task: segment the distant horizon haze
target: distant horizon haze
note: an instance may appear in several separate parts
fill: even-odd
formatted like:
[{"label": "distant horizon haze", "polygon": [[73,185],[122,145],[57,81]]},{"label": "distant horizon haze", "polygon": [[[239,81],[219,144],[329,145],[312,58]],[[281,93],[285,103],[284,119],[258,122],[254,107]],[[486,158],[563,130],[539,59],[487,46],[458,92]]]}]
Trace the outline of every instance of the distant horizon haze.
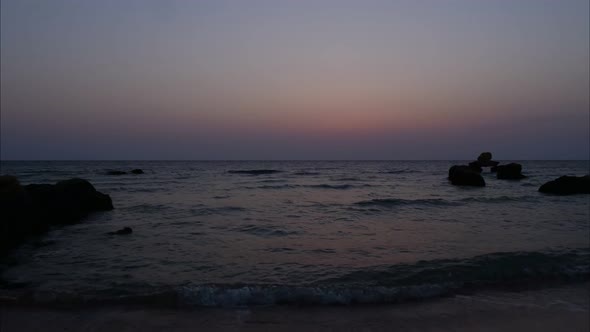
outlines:
[{"label": "distant horizon haze", "polygon": [[146,1],[1,0],[0,7],[0,160],[471,160],[487,150],[498,160],[590,160],[590,5],[587,0],[455,1],[310,0],[294,1]]}]

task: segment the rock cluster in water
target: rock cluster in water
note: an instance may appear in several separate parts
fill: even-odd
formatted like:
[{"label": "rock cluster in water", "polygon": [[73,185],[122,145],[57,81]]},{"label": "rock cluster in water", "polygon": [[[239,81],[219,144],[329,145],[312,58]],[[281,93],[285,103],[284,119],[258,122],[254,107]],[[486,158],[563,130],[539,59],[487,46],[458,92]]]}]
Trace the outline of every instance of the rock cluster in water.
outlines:
[{"label": "rock cluster in water", "polygon": [[[450,168],[448,177],[452,185],[465,186],[486,186],[485,181],[481,175],[483,167],[491,167],[490,171],[496,174],[496,179],[509,180],[519,180],[527,177],[522,174],[522,165],[517,163],[511,163],[504,165],[500,165],[500,162],[492,160],[492,154],[489,152],[484,152],[479,155],[476,161],[471,162],[467,165],[455,165]],[[590,175],[580,177],[572,176],[563,176],[555,180],[547,182],[539,188],[538,192],[560,195],[585,194],[590,194]]]},{"label": "rock cluster in water", "polygon": [[58,182],[54,185],[48,184],[33,184],[22,186],[15,176],[0,176],[0,253],[18,245],[31,235],[46,233],[52,225],[69,224],[78,222],[90,212],[112,210],[113,206],[110,196],[99,192],[86,180],[77,178]]},{"label": "rock cluster in water", "polygon": [[471,162],[467,165],[454,165],[449,170],[449,179],[453,185],[474,186],[485,186],[485,181],[481,175],[484,167],[490,167],[490,171],[496,174],[497,179],[501,179],[516,180],[526,178],[522,173],[522,165],[516,163],[512,163],[505,165],[500,165],[500,162],[492,160],[492,154],[489,152],[484,152],[479,155],[476,161]]}]

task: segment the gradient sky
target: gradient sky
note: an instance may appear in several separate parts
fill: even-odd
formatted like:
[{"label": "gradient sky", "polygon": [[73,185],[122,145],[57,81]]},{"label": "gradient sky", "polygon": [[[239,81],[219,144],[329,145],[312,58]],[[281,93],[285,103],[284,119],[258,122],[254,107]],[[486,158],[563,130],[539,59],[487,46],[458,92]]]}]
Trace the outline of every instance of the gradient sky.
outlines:
[{"label": "gradient sky", "polygon": [[483,151],[492,151],[496,159],[589,159],[590,147],[590,35],[589,0],[524,0],[512,1],[438,0],[376,1],[270,0],[266,1],[62,0],[1,0],[1,159],[472,159]]}]

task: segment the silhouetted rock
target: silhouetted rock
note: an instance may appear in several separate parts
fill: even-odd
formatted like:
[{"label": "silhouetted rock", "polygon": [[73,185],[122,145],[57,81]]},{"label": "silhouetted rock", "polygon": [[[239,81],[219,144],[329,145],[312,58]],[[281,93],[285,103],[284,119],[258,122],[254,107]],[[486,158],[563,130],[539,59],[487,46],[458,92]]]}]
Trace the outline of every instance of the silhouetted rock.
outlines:
[{"label": "silhouetted rock", "polygon": [[31,235],[45,233],[52,225],[73,223],[77,222],[91,212],[114,209],[110,197],[97,191],[88,181],[81,179],[73,179],[59,182],[55,185],[45,184],[32,184],[22,187],[15,177],[1,176],[0,181],[0,253],[19,244]]},{"label": "silhouetted rock", "polygon": [[492,154],[489,152],[482,152],[477,159],[478,161],[483,163],[488,162],[492,160]]},{"label": "silhouetted rock", "polygon": [[492,173],[496,173],[497,171],[497,167],[499,166],[492,166],[490,169],[490,170]]},{"label": "silhouetted rock", "polygon": [[482,167],[481,167],[479,162],[477,161],[473,161],[475,162],[470,162],[468,166],[473,170],[478,172],[479,173],[483,172],[482,171]]},{"label": "silhouetted rock", "polygon": [[550,181],[544,184],[539,188],[539,192],[546,193],[561,195],[584,194],[590,194],[590,175],[580,177],[572,176],[562,176],[555,180]]},{"label": "silhouetted rock", "polygon": [[124,171],[114,170],[110,170],[112,171],[107,171],[106,175],[124,175],[128,173]]},{"label": "silhouetted rock", "polygon": [[466,186],[485,186],[485,182],[483,178],[478,171],[469,166],[464,166],[454,165],[449,170],[449,179],[453,185]]},{"label": "silhouetted rock", "polygon": [[132,174],[144,174],[144,171],[140,169],[134,169],[130,171]]},{"label": "silhouetted rock", "polygon": [[133,232],[132,228],[128,227],[124,227],[123,229],[118,230],[114,232],[110,232],[107,234],[112,235],[124,235],[131,234]]},{"label": "silhouetted rock", "polygon": [[491,167],[496,166],[500,163],[499,162],[491,160],[493,155],[489,152],[484,152],[479,155],[476,162],[475,160],[473,163],[474,165],[478,165],[480,167]]},{"label": "silhouetted rock", "polygon": [[509,163],[511,164],[497,166],[496,168],[497,178],[500,179],[511,179],[515,180],[525,178],[527,177],[522,174],[521,173],[522,169],[522,165],[521,165],[517,163]]}]

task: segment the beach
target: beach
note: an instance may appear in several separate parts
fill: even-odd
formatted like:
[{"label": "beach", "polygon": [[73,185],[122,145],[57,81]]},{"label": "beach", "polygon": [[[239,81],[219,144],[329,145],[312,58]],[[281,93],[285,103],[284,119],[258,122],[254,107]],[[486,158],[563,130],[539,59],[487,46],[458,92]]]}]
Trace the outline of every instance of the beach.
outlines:
[{"label": "beach", "polygon": [[403,304],[356,306],[285,306],[234,308],[164,308],[133,306],[100,306],[69,308],[65,307],[22,306],[4,305],[1,310],[0,332],[23,331],[225,331],[324,331],[328,330],[347,331],[522,331],[589,331],[590,282],[516,292],[492,290]]}]

